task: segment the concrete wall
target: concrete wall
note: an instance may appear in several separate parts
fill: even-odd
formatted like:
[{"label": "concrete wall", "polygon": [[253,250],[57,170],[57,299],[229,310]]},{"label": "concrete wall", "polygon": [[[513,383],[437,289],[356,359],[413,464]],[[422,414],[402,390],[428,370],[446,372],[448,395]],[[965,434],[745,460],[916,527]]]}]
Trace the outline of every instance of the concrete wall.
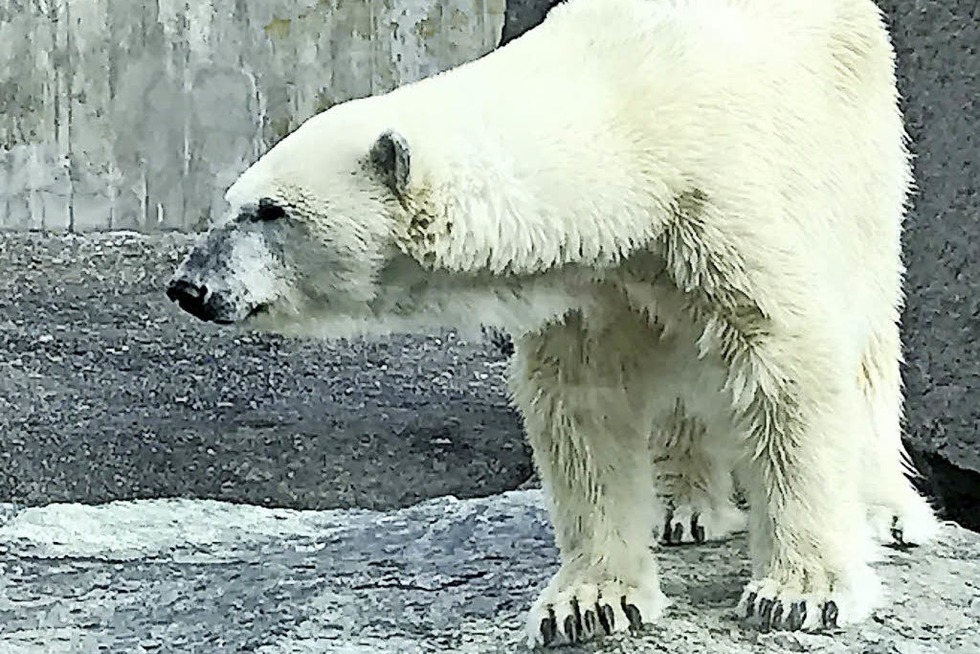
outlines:
[{"label": "concrete wall", "polygon": [[0,0],[0,230],[199,229],[214,212],[221,210],[223,189],[260,153],[314,113],[340,101],[379,92],[484,54],[499,42],[505,0],[137,0]]}]

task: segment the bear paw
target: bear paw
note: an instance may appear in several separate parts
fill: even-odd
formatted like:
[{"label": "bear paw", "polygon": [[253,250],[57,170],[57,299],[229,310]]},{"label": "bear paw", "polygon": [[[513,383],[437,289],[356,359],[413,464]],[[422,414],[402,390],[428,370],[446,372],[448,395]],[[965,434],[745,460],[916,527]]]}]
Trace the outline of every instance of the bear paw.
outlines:
[{"label": "bear paw", "polygon": [[724,540],[746,528],[747,522],[746,513],[731,504],[719,508],[700,511],[688,505],[682,505],[668,510],[664,522],[659,531],[658,540],[665,545],[676,545]]},{"label": "bear paw", "polygon": [[819,631],[836,629],[862,620],[870,615],[873,603],[855,593],[823,592],[799,593],[771,579],[751,581],[744,590],[738,606],[739,614],[750,624],[765,632],[773,630],[794,631]]},{"label": "bear paw", "polygon": [[939,530],[939,523],[932,509],[923,498],[917,497],[900,511],[890,510],[884,507],[875,507],[870,514],[870,520],[877,540],[886,546],[898,549],[907,549],[931,542],[936,536]]},{"label": "bear paw", "polygon": [[579,643],[617,632],[640,629],[643,624],[649,624],[661,615],[668,602],[660,590],[655,576],[647,585],[627,584],[612,580],[595,583],[576,580],[564,584],[556,583],[563,573],[559,572],[533,605],[528,614],[526,628],[529,647],[543,646],[548,647]]}]

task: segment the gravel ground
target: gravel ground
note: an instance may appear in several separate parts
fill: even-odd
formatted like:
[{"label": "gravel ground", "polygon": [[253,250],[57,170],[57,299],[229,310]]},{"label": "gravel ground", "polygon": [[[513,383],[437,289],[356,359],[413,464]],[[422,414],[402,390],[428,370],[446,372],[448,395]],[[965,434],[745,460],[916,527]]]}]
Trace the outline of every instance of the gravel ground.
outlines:
[{"label": "gravel ground", "polygon": [[502,379],[506,362],[487,342],[468,342],[451,332],[424,337],[397,337],[378,341],[314,342],[243,333],[198,323],[178,311],[163,295],[164,284],[191,240],[186,236],[118,234],[82,237],[0,233],[0,500],[26,504],[66,501],[93,503],[125,498],[189,497],[295,508],[393,508],[438,495],[481,496],[516,487],[532,472],[518,418],[508,403]]}]

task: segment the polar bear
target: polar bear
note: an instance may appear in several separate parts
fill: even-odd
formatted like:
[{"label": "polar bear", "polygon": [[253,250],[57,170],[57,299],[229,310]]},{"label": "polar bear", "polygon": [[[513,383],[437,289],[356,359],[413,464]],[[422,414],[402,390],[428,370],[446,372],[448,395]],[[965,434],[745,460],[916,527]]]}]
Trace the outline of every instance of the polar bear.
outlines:
[{"label": "polar bear", "polygon": [[527,615],[529,645],[575,642],[653,622],[664,609],[653,544],[720,538],[741,526],[742,515],[731,501],[734,477],[747,498],[752,570],[738,607],[750,626],[811,631],[850,624],[868,616],[879,597],[870,563],[881,540],[910,545],[927,541],[938,529],[932,510],[910,482],[912,471],[902,447],[899,321],[903,278],[900,237],[911,172],[896,90],[893,53],[879,9],[869,0],[570,0],[554,9],[543,24],[477,61],[381,95],[340,104],[310,119],[254,163],[226,192],[232,211],[189,254],[169,284],[167,295],[200,319],[290,334],[330,336],[490,324],[514,336],[511,383],[549,504],[562,564]]}]

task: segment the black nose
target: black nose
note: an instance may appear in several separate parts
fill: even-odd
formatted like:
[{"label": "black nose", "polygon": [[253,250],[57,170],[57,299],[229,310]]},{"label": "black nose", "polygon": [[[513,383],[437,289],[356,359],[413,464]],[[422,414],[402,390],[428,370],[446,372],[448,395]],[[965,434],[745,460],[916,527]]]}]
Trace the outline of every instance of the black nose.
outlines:
[{"label": "black nose", "polygon": [[167,297],[178,304],[183,310],[204,321],[213,320],[213,312],[205,301],[207,294],[207,287],[196,285],[185,279],[174,279],[169,285],[166,291]]}]

